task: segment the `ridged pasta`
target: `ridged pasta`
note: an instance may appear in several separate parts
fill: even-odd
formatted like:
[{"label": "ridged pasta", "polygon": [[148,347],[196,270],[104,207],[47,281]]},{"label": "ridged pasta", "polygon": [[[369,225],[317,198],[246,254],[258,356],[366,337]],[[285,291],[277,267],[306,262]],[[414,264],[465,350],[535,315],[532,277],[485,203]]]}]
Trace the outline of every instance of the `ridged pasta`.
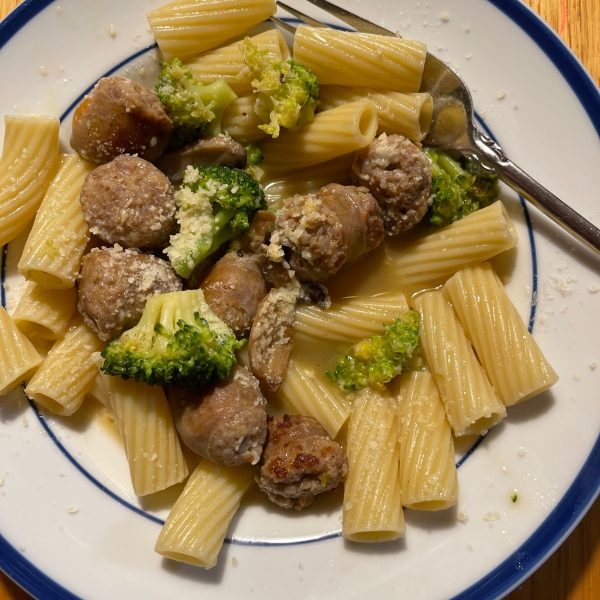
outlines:
[{"label": "ridged pasta", "polygon": [[485,261],[498,254],[515,246],[518,242],[516,231],[502,203],[498,201],[487,207],[475,212],[452,224],[422,238],[401,252],[396,259],[398,267],[398,285],[407,291],[414,292],[438,286],[460,269]]},{"label": "ridged pasta", "polygon": [[322,85],[353,85],[404,92],[419,92],[427,49],[424,43],[409,39],[354,32],[347,32],[326,28],[313,28],[302,25],[297,28],[294,36],[293,55],[295,60],[310,69]]},{"label": "ridged pasta", "polygon": [[86,395],[86,398],[91,397],[98,401],[107,408],[112,410],[111,406],[109,388],[108,376],[98,369],[98,370],[93,380],[93,382]]},{"label": "ridged pasta", "polygon": [[97,371],[97,366],[92,355],[103,350],[105,343],[87,329],[81,317],[77,315],[71,321],[63,338],[55,343],[39,368],[25,389],[25,393],[37,403],[57,414],[65,416],[73,414],[80,406],[84,399],[85,395],[92,385]]},{"label": "ridged pasta", "polygon": [[427,93],[405,93],[367,88],[332,85],[321,87],[319,94],[320,103],[318,109],[321,112],[364,98],[369,98],[374,104],[377,110],[379,122],[377,134],[385,133],[402,135],[413,141],[420,141],[424,139],[430,129],[433,111],[433,102],[431,96]]},{"label": "ridged pasta", "polygon": [[458,497],[458,482],[452,433],[439,392],[430,372],[426,371],[415,371],[402,376],[399,400],[400,435],[400,461],[402,477],[402,502],[405,507],[420,510],[438,510],[447,508],[456,504]]},{"label": "ridged pasta", "polygon": [[444,295],[453,305],[468,338],[473,345],[481,363],[497,393],[505,406],[513,405],[546,390],[558,381],[558,376],[552,368],[515,308],[498,277],[489,262],[459,271],[448,280],[443,288]]},{"label": "ridged pasta", "polygon": [[374,542],[392,540],[402,537],[405,531],[404,518],[401,504],[401,485],[399,455],[397,403],[395,399],[382,396],[366,388],[356,398],[350,418],[346,451],[349,463],[349,471],[344,487],[342,533],[346,539],[359,542]]},{"label": "ridged pasta", "polygon": [[59,119],[54,117],[31,115],[29,116],[4,116],[5,128],[4,142],[0,164],[0,247],[12,240],[27,226],[34,217],[58,167],[58,151]]},{"label": "ridged pasta", "polygon": [[316,114],[313,121],[305,126],[297,133],[284,132],[276,139],[268,139],[261,146],[264,156],[264,166],[268,165],[266,180],[271,173],[299,170],[320,163],[325,162],[367,146],[375,137],[378,121],[377,112],[373,103],[368,98],[360,101],[347,104],[328,111]]},{"label": "ridged pasta", "polygon": [[330,382],[325,372],[320,373],[311,366],[296,360],[290,360],[283,382],[277,393],[295,413],[307,416],[311,416],[318,420],[331,438],[335,438],[350,414],[351,406],[349,402],[335,385]]},{"label": "ridged pasta", "polygon": [[122,440],[129,465],[132,484],[136,495],[143,496],[163,490],[184,480],[188,474],[188,470],[173,421],[167,399],[161,386],[151,386],[131,380],[124,380],[119,376],[105,378],[109,393],[112,411]]},{"label": "ridged pasta", "polygon": [[190,477],[182,493],[171,510],[155,546],[155,551],[168,558],[208,569],[215,565],[230,522],[238,508],[243,495],[253,484],[255,471],[251,466],[229,467],[219,466],[203,458]]},{"label": "ridged pasta", "polygon": [[270,135],[257,127],[265,122],[254,112],[254,105],[256,101],[256,96],[241,96],[235,100],[225,109],[222,119],[222,131],[235,140],[242,142],[249,142],[263,140],[269,137]]},{"label": "ridged pasta", "polygon": [[80,269],[82,257],[89,239],[89,232],[87,224],[84,219],[79,199],[81,187],[86,177],[96,166],[84,160],[74,153],[60,156],[60,167],[45,196],[36,217],[18,265],[19,272],[25,277],[45,287],[55,289],[65,289],[74,286]]},{"label": "ridged pasta", "polygon": [[355,158],[355,153],[346,154],[325,162],[314,165],[301,171],[277,173],[273,179],[260,181],[265,193],[266,200],[270,208],[275,209],[281,206],[285,200],[296,194],[304,195],[318,192],[321,188],[330,183],[338,183],[342,185],[351,185],[351,167]]},{"label": "ridged pasta", "polygon": [[274,0],[175,0],[147,14],[147,18],[157,43],[166,61],[170,61],[176,57],[181,59],[207,51],[245,32],[274,14],[277,10]]},{"label": "ridged pasta", "polygon": [[77,294],[75,287],[63,290],[50,290],[30,281],[26,286],[23,294],[12,316],[17,327],[35,344],[41,341],[57,340],[64,334],[75,309]]},{"label": "ridged pasta", "polygon": [[316,341],[345,344],[352,344],[375,335],[379,335],[384,332],[383,323],[391,324],[401,315],[407,313],[409,309],[405,296],[399,293],[381,295],[373,297],[359,297],[349,298],[332,304],[330,308],[324,309],[315,305],[299,306],[296,310],[294,329],[294,335]]},{"label": "ridged pasta", "polygon": [[506,409],[496,394],[476,357],[472,348],[452,307],[444,298],[440,289],[417,295],[414,299],[415,308],[421,313],[420,342],[428,365],[436,383],[445,406],[447,416],[456,436],[475,434],[482,435],[506,416]]},{"label": "ridged pasta", "polygon": [[[224,79],[236,94],[241,95],[251,94],[253,90],[251,83],[255,77],[250,70],[244,77],[237,77],[246,66],[242,53],[239,48],[239,41],[232,44],[214,49],[186,62],[194,77],[199,81],[207,85],[218,79]],[[262,50],[267,50],[270,57],[283,61],[287,60],[290,55],[289,49],[283,35],[277,29],[271,29],[250,38],[253,44]]]},{"label": "ridged pasta", "polygon": [[4,395],[24,381],[30,378],[42,362],[42,359],[32,344],[18,328],[4,308],[0,306],[0,344],[0,396]]}]

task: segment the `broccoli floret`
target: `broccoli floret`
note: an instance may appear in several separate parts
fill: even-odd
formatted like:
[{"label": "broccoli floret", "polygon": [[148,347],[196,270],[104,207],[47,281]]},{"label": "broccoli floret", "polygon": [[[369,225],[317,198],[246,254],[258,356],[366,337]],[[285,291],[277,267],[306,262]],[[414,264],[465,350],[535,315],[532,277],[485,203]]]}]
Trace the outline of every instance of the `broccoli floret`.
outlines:
[{"label": "broccoli floret", "polygon": [[256,113],[266,124],[258,127],[274,137],[279,137],[280,127],[284,127],[295,133],[307,123],[313,120],[318,101],[319,87],[317,79],[310,70],[290,59],[284,62],[268,56],[268,50],[262,50],[251,42],[250,38],[246,38],[239,46],[248,69],[255,75],[256,79],[252,81],[252,85],[259,94],[254,109]]},{"label": "broccoli floret", "polygon": [[385,384],[397,375],[401,373],[403,368],[408,364],[418,343],[419,335],[420,315],[419,311],[411,311],[395,320],[391,326],[383,324],[386,331],[383,336],[376,335],[353,346],[348,353],[338,364],[334,372],[326,372],[330,378],[338,383],[341,389],[356,391],[366,387],[385,389]]},{"label": "broccoli floret", "polygon": [[180,227],[179,232],[170,238],[170,245],[165,250],[175,271],[184,278],[188,278],[198,264],[227,241],[249,229],[251,217],[256,210],[267,208],[264,193],[257,182],[248,173],[223,166],[188,166],[185,171],[182,185],[175,193],[175,200],[178,207],[176,217]]},{"label": "broccoli floret", "polygon": [[255,142],[251,142],[249,145],[245,146],[245,148],[247,155],[247,161],[248,165],[258,165],[262,163],[264,156],[262,151],[259,146]]},{"label": "broccoli floret", "polygon": [[436,227],[442,227],[450,224],[494,202],[499,194],[499,189],[497,177],[478,168],[463,156],[458,160],[453,159],[447,152],[430,148],[424,148],[425,154],[431,163],[432,173],[432,191],[433,201],[429,211],[429,219],[431,224]]},{"label": "broccoli floret", "polygon": [[170,143],[170,148],[180,148],[198,139],[204,135],[217,135],[221,133],[221,121],[224,110],[237,96],[225,81],[220,79],[209,85],[205,85],[195,80],[190,70],[178,59],[173,59],[171,63],[161,62],[162,71],[155,89],[159,99],[167,111],[174,125],[173,137]]},{"label": "broccoli floret", "polygon": [[104,360],[101,370],[109,375],[120,376],[126,379],[132,378],[139,382],[151,385],[182,385],[203,386],[215,379],[226,379],[236,362],[235,351],[244,345],[244,340],[238,341],[231,329],[212,312],[205,300],[202,290],[189,290],[152,296],[148,301],[138,325],[123,333],[119,339],[111,341],[102,353]]}]

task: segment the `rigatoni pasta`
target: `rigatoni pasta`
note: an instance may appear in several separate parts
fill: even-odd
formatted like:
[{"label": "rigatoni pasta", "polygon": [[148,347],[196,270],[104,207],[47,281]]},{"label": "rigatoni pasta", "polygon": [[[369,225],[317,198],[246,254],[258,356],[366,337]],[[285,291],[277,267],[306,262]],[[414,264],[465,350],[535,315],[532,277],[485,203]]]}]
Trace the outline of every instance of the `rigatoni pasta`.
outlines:
[{"label": "rigatoni pasta", "polygon": [[402,487],[402,503],[405,507],[420,510],[438,510],[447,508],[456,504],[458,497],[458,482],[452,433],[437,387],[429,371],[416,371],[402,375],[401,386],[399,395],[400,443],[400,464]]},{"label": "rigatoni pasta", "polygon": [[166,61],[170,62],[174,58],[184,58],[207,51],[241,34],[270,17],[277,11],[274,0],[175,0],[148,13],[147,18],[155,38]]},{"label": "rigatoni pasta", "polygon": [[395,294],[383,294],[373,297],[353,297],[332,304],[330,308],[324,309],[316,305],[302,306],[297,309],[295,314],[294,335],[320,342],[346,344],[352,344],[360,340],[384,333],[383,323],[391,324],[401,315],[407,313],[409,309],[405,296],[400,293]]},{"label": "rigatoni pasta", "polygon": [[445,406],[447,416],[456,436],[475,434],[482,435],[506,416],[506,409],[496,394],[480,364],[451,306],[444,298],[441,289],[418,294],[414,299],[415,308],[421,313],[420,344]]},{"label": "rigatoni pasta", "polygon": [[549,388],[558,380],[558,376],[547,360],[515,308],[498,277],[489,263],[479,265],[461,270],[448,280],[443,288],[444,296],[452,303],[466,334],[473,346],[496,392],[506,406],[516,404]]},{"label": "rigatoni pasta", "polygon": [[105,345],[97,336],[88,330],[81,317],[77,315],[72,319],[64,336],[55,343],[40,367],[26,387],[25,392],[32,400],[57,414],[65,416],[73,414],[80,406],[84,399],[85,395],[93,384],[98,368],[93,355],[103,350]]},{"label": "rigatoni pasta", "polygon": [[58,146],[59,120],[54,117],[31,115],[29,116],[4,116],[5,128],[4,142],[0,164],[0,247],[12,240],[32,221],[58,167]]},{"label": "rigatoni pasta", "polygon": [[351,404],[334,384],[327,378],[326,374],[310,367],[306,363],[290,360],[285,377],[277,393],[295,413],[316,418],[332,439],[336,437],[349,416],[351,409]]},{"label": "rigatoni pasta", "polygon": [[161,531],[154,550],[165,557],[209,569],[215,565],[230,522],[239,506],[242,497],[254,482],[254,470],[251,466],[229,467],[219,466],[203,458],[190,477],[182,493],[173,507]]},{"label": "rigatoni pasta", "polygon": [[0,396],[4,395],[20,384],[21,382],[30,378],[42,362],[42,359],[32,344],[18,328],[4,308],[0,305],[0,338],[2,342],[0,346]]},{"label": "rigatoni pasta", "polygon": [[[254,77],[251,71],[243,72],[246,67],[243,55],[239,48],[239,42],[235,42],[226,46],[214,49],[189,60],[187,64],[196,80],[208,85],[218,79],[224,79],[234,92],[239,95],[251,94],[253,90],[251,83]],[[267,51],[269,57],[284,61],[290,57],[289,49],[283,36],[277,29],[271,29],[250,38],[251,42],[262,51]]]},{"label": "rigatoni pasta", "polygon": [[113,376],[104,380],[108,385],[112,411],[122,440],[129,465],[132,483],[136,495],[143,496],[165,489],[184,480],[189,472],[184,458],[164,391],[161,386],[151,386],[131,380],[124,380],[120,377]]},{"label": "rigatoni pasta", "polygon": [[413,141],[420,141],[424,139],[430,129],[433,111],[433,102],[431,96],[427,93],[405,93],[367,88],[333,85],[321,87],[319,94],[319,111],[325,111],[347,103],[353,102],[363,98],[369,98],[375,105],[378,115],[378,128],[377,135],[384,133],[388,135],[395,134],[402,135]]},{"label": "rigatoni pasta", "polygon": [[96,166],[75,154],[60,156],[60,167],[45,196],[36,217],[18,265],[19,272],[25,277],[48,288],[63,289],[74,287],[79,271],[83,254],[90,237],[87,223],[84,219],[79,199],[81,187],[86,177]]},{"label": "rigatoni pasta", "polygon": [[435,232],[420,238],[413,244],[401,251],[397,259],[398,269],[398,284],[409,293],[438,286],[460,269],[485,261],[502,252],[516,246],[518,240],[515,228],[501,201],[497,201],[491,205],[473,213]]},{"label": "rigatoni pasta", "polygon": [[391,90],[399,92],[419,92],[426,55],[426,46],[421,42],[404,38],[398,38],[355,32],[348,32],[325,28],[313,28],[301,25],[297,28],[294,38],[293,55],[295,60],[310,69],[318,79],[321,85],[351,85]]},{"label": "rigatoni pasta", "polygon": [[348,427],[347,451],[349,471],[344,487],[342,534],[347,539],[359,542],[372,542],[392,540],[403,536],[405,531],[404,518],[401,503],[401,488],[397,404],[396,399],[382,396],[367,388],[361,392],[355,400]]},{"label": "rigatoni pasta", "polygon": [[44,288],[29,280],[26,286],[22,296],[12,316],[16,325],[34,344],[44,341],[59,339],[65,332],[69,322],[74,312],[77,294],[75,288],[70,288],[63,290],[51,290]]},{"label": "rigatoni pasta", "polygon": [[261,146],[264,156],[264,167],[268,177],[270,172],[279,173],[283,171],[298,170],[342,156],[366,146],[374,139],[378,125],[377,112],[373,103],[368,98],[360,101],[351,103],[317,114],[312,122],[306,125],[297,133],[284,132],[276,139],[266,140]]},{"label": "rigatoni pasta", "polygon": [[262,119],[254,112],[254,105],[256,101],[256,96],[241,96],[233,101],[224,111],[222,121],[222,130],[234,140],[246,143],[249,142],[254,142],[268,138],[269,134],[257,127],[264,124]]}]

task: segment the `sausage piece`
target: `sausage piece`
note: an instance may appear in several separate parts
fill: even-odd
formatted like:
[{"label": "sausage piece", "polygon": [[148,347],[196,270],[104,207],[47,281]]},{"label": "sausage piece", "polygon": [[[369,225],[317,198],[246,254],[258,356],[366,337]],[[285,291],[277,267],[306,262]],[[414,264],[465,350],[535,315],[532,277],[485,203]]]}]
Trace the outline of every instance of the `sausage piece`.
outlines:
[{"label": "sausage piece", "polygon": [[268,250],[269,258],[276,263],[288,256],[289,263],[300,281],[322,282],[336,274],[344,266],[350,266],[370,253],[381,243],[384,237],[383,223],[378,204],[366,188],[328,184],[315,195],[297,195],[287,200],[277,215]]},{"label": "sausage piece", "polygon": [[107,164],[100,166],[87,175],[81,190],[80,199],[84,217],[93,233],[109,244],[118,244],[126,248],[132,247],[144,250],[164,248],[168,244],[169,238],[176,228],[174,193],[172,186],[165,175],[149,162],[136,156],[120,155]]},{"label": "sausage piece", "polygon": [[401,135],[390,135],[382,134],[369,145],[357,153],[352,169],[352,179],[355,184],[367,186],[381,207],[385,231],[390,235],[395,235],[412,228],[422,219],[430,204],[432,181],[431,165],[422,150],[420,144],[416,144]]},{"label": "sausage piece", "polygon": [[173,124],[155,93],[138,83],[123,77],[112,76],[100,79],[92,90],[75,109],[72,126],[71,147],[83,158],[99,164],[107,163],[120,154],[137,154],[146,160],[153,161],[163,153],[169,142],[173,131]]},{"label": "sausage piece", "polygon": [[276,419],[269,417],[267,439],[260,464],[259,472],[255,478],[260,489],[268,495],[269,499],[283,507],[301,509],[313,502],[315,495],[336,488],[348,472],[348,459],[339,444],[329,439],[325,430],[315,418],[298,415],[285,415]]},{"label": "sausage piece", "polygon": [[238,338],[246,336],[250,331],[260,303],[267,294],[267,289],[259,264],[249,256],[239,256],[234,252],[230,252],[221,258],[208,272],[200,287],[204,292],[205,299],[214,313],[232,329]]},{"label": "sausage piece", "polygon": [[194,452],[220,465],[232,466],[246,464],[255,464],[259,461],[267,432],[266,400],[261,394],[258,382],[246,368],[236,364],[228,377],[206,388],[173,388],[169,390],[169,401],[175,425],[184,443]]},{"label": "sausage piece", "polygon": [[141,318],[147,299],[156,294],[168,293],[182,290],[181,282],[169,263],[153,256],[144,254],[134,249],[125,250],[119,246],[112,248],[94,249],[83,258],[82,268],[78,288],[78,296],[77,309],[82,316],[87,327],[101,339],[107,341],[117,337],[125,330],[135,326]]},{"label": "sausage piece", "polygon": [[242,145],[231,138],[222,134],[217,136],[199,140],[180,149],[165,154],[155,161],[155,165],[166,175],[173,184],[177,184],[183,182],[183,174],[187,166],[192,165],[213,166],[218,165],[236,168],[245,169],[247,162],[247,154],[245,149]]}]

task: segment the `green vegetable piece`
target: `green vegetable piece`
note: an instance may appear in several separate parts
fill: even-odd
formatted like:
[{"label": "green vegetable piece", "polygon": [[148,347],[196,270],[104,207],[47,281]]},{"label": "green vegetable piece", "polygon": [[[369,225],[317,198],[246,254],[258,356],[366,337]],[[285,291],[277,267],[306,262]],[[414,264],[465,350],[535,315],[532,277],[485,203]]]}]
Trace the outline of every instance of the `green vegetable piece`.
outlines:
[{"label": "green vegetable piece", "polygon": [[188,166],[184,174],[183,183],[175,193],[175,200],[178,207],[176,218],[180,227],[179,232],[170,238],[170,244],[165,251],[174,269],[181,277],[188,278],[201,261],[214,252],[224,243],[249,229],[251,218],[256,210],[267,208],[264,193],[257,182],[248,173],[219,165],[210,167],[198,166]]},{"label": "green vegetable piece", "polygon": [[195,141],[202,136],[213,136],[221,133],[221,121],[224,110],[237,96],[224,80],[220,79],[209,85],[203,85],[194,78],[189,68],[176,58],[171,63],[161,62],[162,71],[155,89],[159,99],[167,111],[174,125],[173,137],[170,143],[170,148],[179,148]]},{"label": "green vegetable piece", "polygon": [[435,227],[444,227],[480,209],[490,205],[497,199],[499,192],[498,180],[496,176],[476,167],[472,162],[461,156],[459,160],[455,160],[447,152],[425,147],[424,152],[430,162],[432,170],[432,191],[433,201],[429,211],[429,221]]},{"label": "green vegetable piece", "polygon": [[245,340],[238,341],[229,327],[214,314],[206,302],[202,290],[189,290],[152,296],[148,301],[138,325],[122,334],[119,339],[111,341],[102,353],[104,360],[102,371],[109,375],[120,376],[126,379],[132,378],[139,382],[151,385],[180,385],[203,386],[216,379],[226,379],[236,362],[235,351],[244,345]]},{"label": "green vegetable piece", "polygon": [[391,326],[383,324],[386,331],[383,336],[376,335],[353,346],[345,357],[341,359],[334,372],[326,372],[332,380],[337,382],[342,390],[357,391],[366,387],[371,387],[382,390],[389,381],[401,372],[408,363],[418,343],[419,335],[420,315],[419,311],[410,311],[396,320]]},{"label": "green vegetable piece", "polygon": [[264,156],[262,151],[255,141],[251,143],[245,147],[247,155],[247,163],[250,165],[258,165],[262,163]]},{"label": "green vegetable piece", "polygon": [[284,62],[268,56],[268,50],[262,50],[251,42],[250,38],[245,38],[239,45],[248,69],[257,77],[251,84],[259,94],[254,109],[256,113],[266,124],[258,126],[274,138],[279,136],[280,128],[284,127],[296,133],[307,123],[313,120],[315,111],[318,104],[319,85],[317,79],[308,68],[290,59]]},{"label": "green vegetable piece", "polygon": [[511,495],[511,499],[513,503],[516,503],[517,499],[518,498],[517,493],[515,493]]}]

